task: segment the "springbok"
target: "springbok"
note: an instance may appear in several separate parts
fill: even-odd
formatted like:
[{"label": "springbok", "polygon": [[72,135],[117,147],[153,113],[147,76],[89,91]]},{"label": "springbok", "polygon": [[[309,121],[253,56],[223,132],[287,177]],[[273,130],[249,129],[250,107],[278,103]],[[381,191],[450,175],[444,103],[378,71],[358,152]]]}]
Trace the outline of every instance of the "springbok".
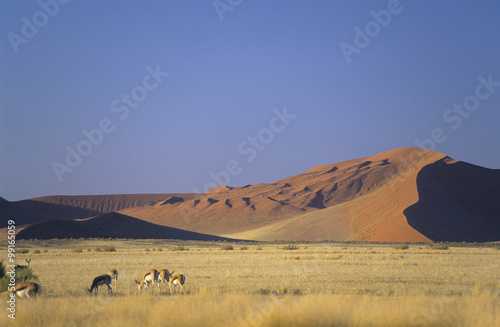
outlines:
[{"label": "springbok", "polygon": [[[170,294],[175,294],[175,286],[178,285],[181,287],[181,292],[185,294],[184,288],[183,286],[185,282],[186,277],[184,275],[180,274],[174,275],[170,274],[169,273],[168,278],[170,289]],[[172,274],[174,272],[173,270]]]},{"label": "springbok", "polygon": [[158,280],[159,275],[158,271],[154,269],[151,269],[144,273],[142,278],[141,281],[135,280],[135,281],[138,285],[139,292],[143,291],[142,290],[142,287],[145,286],[146,294],[150,283],[155,284],[156,284],[158,288],[158,292],[160,292],[160,286]]},{"label": "springbok", "polygon": [[168,270],[164,269],[159,269],[161,270],[158,270],[159,275],[158,276],[158,283],[161,283],[163,286],[164,291],[166,292],[166,288],[167,288],[166,284],[168,283],[168,279],[170,274]]},{"label": "springbok", "polygon": [[[91,289],[87,288],[86,291],[92,294],[95,289],[96,296],[98,293],[98,287],[104,285],[108,286],[108,293],[112,293],[112,289],[110,285],[113,279],[112,270],[109,270],[111,271],[106,274],[105,274],[95,277],[90,288]],[[117,277],[117,272],[116,275]]]},{"label": "springbok", "polygon": [[40,293],[42,289],[40,285],[36,283],[32,282],[23,282],[15,285],[14,289],[3,292],[0,294],[14,294],[20,298],[24,297],[32,299],[36,298],[36,296]]},{"label": "springbok", "polygon": [[16,269],[19,271],[23,271],[21,270],[26,269],[29,267],[31,260],[25,259],[25,260],[27,263],[27,265],[16,265]]}]

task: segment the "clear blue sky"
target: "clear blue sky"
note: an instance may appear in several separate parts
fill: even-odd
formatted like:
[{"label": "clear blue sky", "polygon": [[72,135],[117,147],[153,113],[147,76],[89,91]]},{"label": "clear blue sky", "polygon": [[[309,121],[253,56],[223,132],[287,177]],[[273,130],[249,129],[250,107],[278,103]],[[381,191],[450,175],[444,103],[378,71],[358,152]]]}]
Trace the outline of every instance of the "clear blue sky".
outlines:
[{"label": "clear blue sky", "polygon": [[[192,192],[219,177],[233,186],[269,182],[300,173],[314,166],[367,156],[399,147],[416,146],[415,140],[429,139],[436,128],[441,129],[435,149],[456,159],[491,168],[500,168],[500,2],[496,1],[324,1],[237,1],[170,1],[72,1],[54,6],[55,0],[35,1],[2,1],[0,13],[0,196],[12,201],[46,195]],[[94,144],[82,132],[91,132]]]}]

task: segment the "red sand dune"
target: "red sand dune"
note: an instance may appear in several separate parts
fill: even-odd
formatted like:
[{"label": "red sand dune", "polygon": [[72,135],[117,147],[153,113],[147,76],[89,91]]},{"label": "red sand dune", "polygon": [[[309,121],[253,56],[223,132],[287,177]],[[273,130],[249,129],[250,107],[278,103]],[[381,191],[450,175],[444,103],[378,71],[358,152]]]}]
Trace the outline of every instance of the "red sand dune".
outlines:
[{"label": "red sand dune", "polygon": [[[235,187],[219,186],[201,195],[150,195],[140,201],[131,196],[124,196],[120,213],[156,224],[207,234],[258,240],[296,240],[425,241],[437,240],[464,241],[500,241],[500,170],[487,169],[455,161],[441,153],[413,148],[401,148],[368,157],[315,167],[301,174],[270,183]],[[109,207],[117,208],[118,204],[102,208],[80,197],[85,206],[60,202],[63,206],[103,212]],[[55,199],[51,204],[60,205]],[[56,219],[66,218],[59,215]]]},{"label": "red sand dune", "polygon": [[[438,211],[435,219],[441,221],[440,229],[456,230],[444,238],[438,237],[442,232],[429,233],[419,225],[429,224],[424,218],[429,216],[428,211],[433,211],[434,203],[425,204],[416,211],[410,209],[412,226],[404,212],[419,201],[419,189],[417,179],[424,167],[428,167],[448,157],[436,152],[412,148],[402,148],[367,157],[334,164],[317,166],[301,174],[272,183],[232,188],[218,187],[192,200],[161,207],[152,206],[127,209],[123,212],[139,218],[161,224],[194,231],[231,237],[261,240],[338,240],[393,241],[467,240],[486,241],[500,239],[499,209],[494,198],[499,198],[498,183],[499,170],[492,170],[469,165],[459,174],[466,180],[476,180],[488,190],[489,196],[478,196],[476,201],[458,217],[447,211]],[[466,217],[480,206],[491,214],[470,230],[476,230],[472,236],[466,228],[452,229],[459,221],[467,221]],[[459,194],[443,192],[433,198],[442,203],[455,203]],[[461,194],[468,189],[456,175],[446,182]],[[454,169],[450,160],[450,166],[441,168],[445,170]],[[482,178],[483,174],[489,174],[490,178]],[[486,220],[493,223],[485,225]],[[486,225],[489,230],[482,230]],[[490,218],[496,214],[497,219]]]}]

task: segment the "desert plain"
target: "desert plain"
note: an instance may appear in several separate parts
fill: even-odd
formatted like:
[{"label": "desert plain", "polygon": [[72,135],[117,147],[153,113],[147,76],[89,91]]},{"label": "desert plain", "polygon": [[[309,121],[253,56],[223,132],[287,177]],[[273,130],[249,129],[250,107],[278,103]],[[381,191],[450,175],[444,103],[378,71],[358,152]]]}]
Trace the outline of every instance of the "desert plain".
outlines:
[{"label": "desert plain", "polygon": [[[498,326],[500,322],[500,247],[496,244],[454,244],[418,243],[406,244],[342,242],[312,243],[220,242],[110,239],[68,239],[64,240],[30,240],[18,242],[18,247],[30,251],[15,258],[20,262],[27,258],[32,260],[30,266],[44,290],[35,300],[17,299],[16,320],[8,318],[6,312],[0,317],[0,325],[5,326],[225,326]],[[170,294],[169,290],[162,288],[160,293],[151,291],[139,293],[135,281],[149,268],[165,269],[186,275],[185,293]],[[98,295],[89,295],[86,291],[95,276],[106,273],[111,268],[117,269],[119,276],[111,294],[102,285]]]}]

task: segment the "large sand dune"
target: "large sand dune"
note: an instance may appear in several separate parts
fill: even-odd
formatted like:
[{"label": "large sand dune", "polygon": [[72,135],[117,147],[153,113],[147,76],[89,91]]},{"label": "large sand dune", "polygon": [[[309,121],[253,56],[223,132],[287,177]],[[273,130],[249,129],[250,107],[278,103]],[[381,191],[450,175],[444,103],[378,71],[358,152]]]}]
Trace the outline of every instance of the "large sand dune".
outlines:
[{"label": "large sand dune", "polygon": [[[121,214],[157,224],[200,233],[255,240],[291,240],[430,241],[500,241],[500,170],[487,169],[454,160],[441,153],[413,148],[401,148],[372,156],[338,163],[317,166],[301,174],[270,183],[235,187],[219,186],[203,194],[180,194],[77,197],[73,200],[64,197],[44,198],[44,205],[56,206],[38,216],[30,211],[31,202],[26,206],[18,205],[19,212],[31,213],[29,222],[51,219],[83,218],[85,214],[93,216],[118,209]],[[4,201],[0,209],[7,207],[12,211],[13,204]],[[52,217],[46,212],[54,212]]]},{"label": "large sand dune", "polygon": [[160,204],[126,209],[121,211],[129,215],[156,223],[205,233],[262,240],[332,240],[429,241],[427,237],[418,232],[407,223],[403,210],[418,201],[415,177],[421,168],[445,156],[439,153],[411,148],[405,148],[382,153],[372,157],[362,158],[334,164],[317,166],[301,174],[272,183],[230,188],[223,188],[221,193],[210,191],[191,200],[168,205]]}]

